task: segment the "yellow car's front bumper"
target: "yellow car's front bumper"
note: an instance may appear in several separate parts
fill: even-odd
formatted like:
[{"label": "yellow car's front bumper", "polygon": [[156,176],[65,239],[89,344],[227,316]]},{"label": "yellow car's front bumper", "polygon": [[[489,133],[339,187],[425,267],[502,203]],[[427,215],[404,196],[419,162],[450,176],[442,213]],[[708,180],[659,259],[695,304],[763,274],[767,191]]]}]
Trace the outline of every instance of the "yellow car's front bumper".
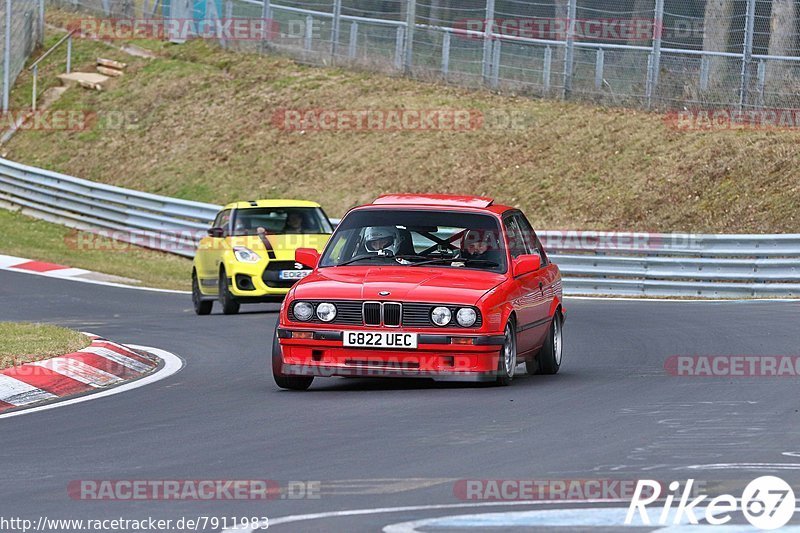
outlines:
[{"label": "yellow car's front bumper", "polygon": [[226,271],[230,293],[238,299],[242,299],[272,297],[279,299],[288,293],[289,289],[300,279],[281,279],[280,273],[284,271],[295,272],[307,272],[306,268],[297,269],[294,261],[269,260],[263,260],[253,264],[238,262],[226,265]]}]

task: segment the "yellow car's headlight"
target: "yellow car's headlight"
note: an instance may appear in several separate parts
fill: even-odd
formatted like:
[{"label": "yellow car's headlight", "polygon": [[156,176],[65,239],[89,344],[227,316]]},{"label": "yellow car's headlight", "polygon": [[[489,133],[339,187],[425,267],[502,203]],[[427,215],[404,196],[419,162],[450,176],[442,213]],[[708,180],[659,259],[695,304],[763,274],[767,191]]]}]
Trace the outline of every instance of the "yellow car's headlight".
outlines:
[{"label": "yellow car's headlight", "polygon": [[260,262],[261,258],[258,254],[246,247],[234,247],[233,249],[235,258],[240,262],[249,263],[255,263]]}]

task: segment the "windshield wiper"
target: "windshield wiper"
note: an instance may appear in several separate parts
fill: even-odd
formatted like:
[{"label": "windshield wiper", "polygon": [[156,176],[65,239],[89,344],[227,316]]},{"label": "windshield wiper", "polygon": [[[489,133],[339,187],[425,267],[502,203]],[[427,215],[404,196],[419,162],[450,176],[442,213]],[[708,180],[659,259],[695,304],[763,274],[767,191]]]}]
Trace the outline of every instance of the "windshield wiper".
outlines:
[{"label": "windshield wiper", "polygon": [[336,265],[334,266],[343,266],[360,261],[366,259],[375,259],[382,256],[373,255],[369,254],[371,255],[363,255],[355,257],[349,260],[343,262]]},{"label": "windshield wiper", "polygon": [[431,259],[417,263],[414,263],[410,266],[419,266],[429,264],[445,262],[475,263],[478,263],[487,266],[491,268],[500,266],[499,264],[493,261],[485,260],[453,257],[451,258],[441,258]]}]

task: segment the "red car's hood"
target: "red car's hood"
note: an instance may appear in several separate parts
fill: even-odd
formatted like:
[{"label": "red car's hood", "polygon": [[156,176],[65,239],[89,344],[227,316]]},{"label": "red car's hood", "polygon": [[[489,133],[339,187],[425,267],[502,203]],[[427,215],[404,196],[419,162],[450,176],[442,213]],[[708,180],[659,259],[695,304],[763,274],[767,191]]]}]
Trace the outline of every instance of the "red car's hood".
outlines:
[{"label": "red car's hood", "polygon": [[[388,300],[473,305],[488,291],[504,281],[505,275],[485,271],[445,268],[405,267],[382,267],[347,266],[343,267],[327,267],[314,272],[295,286],[294,295],[295,299],[368,300]],[[380,291],[389,291],[390,295],[380,296]]]}]

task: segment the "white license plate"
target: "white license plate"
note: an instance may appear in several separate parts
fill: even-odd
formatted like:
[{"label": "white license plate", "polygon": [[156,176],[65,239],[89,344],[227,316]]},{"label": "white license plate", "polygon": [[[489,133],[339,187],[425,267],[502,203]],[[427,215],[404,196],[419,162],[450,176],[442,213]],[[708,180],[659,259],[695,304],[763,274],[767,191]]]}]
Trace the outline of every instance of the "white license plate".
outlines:
[{"label": "white license plate", "polygon": [[296,280],[301,279],[307,276],[311,273],[311,270],[281,270],[279,273],[279,278],[282,280]]},{"label": "white license plate", "polygon": [[393,349],[416,349],[418,342],[417,334],[391,331],[345,331],[343,334],[343,346],[348,347],[378,348]]}]

